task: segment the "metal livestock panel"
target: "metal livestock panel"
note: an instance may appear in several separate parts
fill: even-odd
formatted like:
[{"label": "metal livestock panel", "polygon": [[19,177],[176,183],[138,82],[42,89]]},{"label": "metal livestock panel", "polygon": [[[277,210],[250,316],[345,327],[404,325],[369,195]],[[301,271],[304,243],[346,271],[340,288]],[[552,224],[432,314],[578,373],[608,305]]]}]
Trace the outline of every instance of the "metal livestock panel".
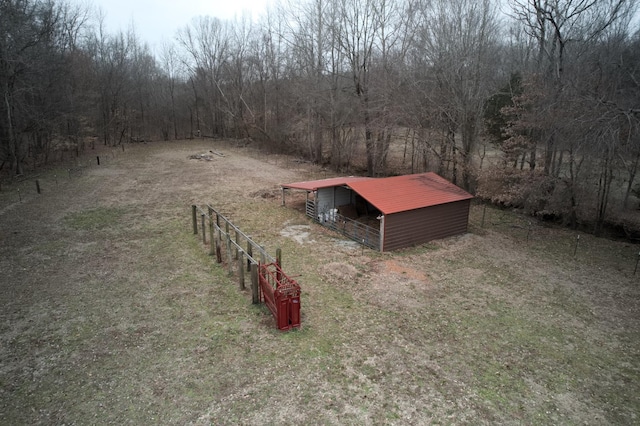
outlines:
[{"label": "metal livestock panel", "polygon": [[386,215],[384,221],[384,233],[383,252],[422,244],[435,239],[444,238],[465,233],[468,228],[468,220],[470,205],[470,200],[464,200],[450,203]]},{"label": "metal livestock panel", "polygon": [[315,220],[318,220],[316,208],[315,200],[313,200],[307,199],[306,204],[306,215],[311,218]]},{"label": "metal livestock panel", "polygon": [[380,250],[380,232],[379,228],[376,228],[341,215],[337,213],[336,214],[323,217],[320,221],[322,225],[340,233],[357,242],[375,250]]}]

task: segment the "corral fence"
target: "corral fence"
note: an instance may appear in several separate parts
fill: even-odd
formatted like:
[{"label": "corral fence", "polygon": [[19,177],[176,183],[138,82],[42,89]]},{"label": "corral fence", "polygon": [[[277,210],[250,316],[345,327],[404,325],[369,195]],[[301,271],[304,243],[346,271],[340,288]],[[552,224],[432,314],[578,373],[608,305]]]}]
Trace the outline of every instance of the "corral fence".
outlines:
[{"label": "corral fence", "polygon": [[273,315],[279,330],[287,330],[300,327],[300,285],[284,273],[281,266],[281,249],[277,249],[275,258],[268,254],[264,247],[258,244],[243,232],[228,219],[210,205],[202,207],[192,204],[192,218],[194,235],[201,233],[202,243],[210,247],[209,254],[216,257],[216,262],[222,264],[226,262],[229,274],[237,273],[239,290],[246,290],[245,271],[250,273],[252,300],[253,304],[264,302]]},{"label": "corral fence", "polygon": [[315,200],[307,200],[305,205],[306,215],[316,222],[341,234],[348,238],[374,250],[380,250],[380,230],[370,226],[360,221],[352,219],[343,215],[339,214],[337,209],[331,209],[325,212],[318,212],[316,205]]}]

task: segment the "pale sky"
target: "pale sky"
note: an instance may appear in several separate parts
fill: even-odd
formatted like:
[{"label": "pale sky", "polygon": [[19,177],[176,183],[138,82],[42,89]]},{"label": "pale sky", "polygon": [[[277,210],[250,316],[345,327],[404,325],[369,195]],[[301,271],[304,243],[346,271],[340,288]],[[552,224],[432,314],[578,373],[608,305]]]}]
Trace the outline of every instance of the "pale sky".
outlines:
[{"label": "pale sky", "polygon": [[248,13],[254,19],[265,12],[269,0],[90,0],[90,4],[102,9],[106,16],[106,26],[108,32],[115,33],[120,30],[126,31],[133,21],[137,33],[143,41],[147,42],[153,50],[160,48],[163,41],[170,41],[174,38],[176,31],[189,23],[194,17],[207,15],[225,19],[240,18],[243,13]]}]

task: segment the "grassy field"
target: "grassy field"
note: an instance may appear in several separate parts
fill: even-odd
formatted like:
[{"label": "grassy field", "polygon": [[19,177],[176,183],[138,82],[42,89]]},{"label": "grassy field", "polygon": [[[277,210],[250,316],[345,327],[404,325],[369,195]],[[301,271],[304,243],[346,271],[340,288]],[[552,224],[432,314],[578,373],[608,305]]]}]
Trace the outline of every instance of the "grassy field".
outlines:
[{"label": "grassy field", "polygon": [[[640,272],[634,275],[639,246],[548,227],[507,211],[473,206],[468,234],[393,253],[381,254],[349,243],[306,219],[295,202],[282,207],[277,184],[329,176],[313,166],[216,141],[127,145],[126,152],[101,150],[101,166],[95,165],[95,154],[84,159],[84,170],[69,176],[66,169],[52,169],[38,176],[43,192],[37,195],[33,179],[3,185],[0,200],[0,424],[632,424],[640,422]],[[284,270],[298,279],[302,288],[302,329],[280,333],[266,307],[251,305],[251,293],[239,291],[235,278],[215,262],[191,227],[190,205],[210,203],[272,253],[282,247]],[[213,150],[225,154],[209,161],[193,160],[188,156]],[[308,232],[292,239],[290,229]]]}]

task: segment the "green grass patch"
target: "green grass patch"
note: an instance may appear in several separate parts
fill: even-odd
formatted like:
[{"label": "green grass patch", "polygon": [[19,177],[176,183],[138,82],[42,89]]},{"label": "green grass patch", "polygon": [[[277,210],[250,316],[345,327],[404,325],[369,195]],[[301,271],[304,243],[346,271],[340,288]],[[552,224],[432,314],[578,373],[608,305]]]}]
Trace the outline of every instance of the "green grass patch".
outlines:
[{"label": "green grass patch", "polygon": [[70,214],[64,218],[64,223],[71,228],[77,230],[85,230],[89,231],[96,230],[101,230],[106,228],[118,226],[120,221],[126,212],[123,208],[111,207],[99,207]]}]

